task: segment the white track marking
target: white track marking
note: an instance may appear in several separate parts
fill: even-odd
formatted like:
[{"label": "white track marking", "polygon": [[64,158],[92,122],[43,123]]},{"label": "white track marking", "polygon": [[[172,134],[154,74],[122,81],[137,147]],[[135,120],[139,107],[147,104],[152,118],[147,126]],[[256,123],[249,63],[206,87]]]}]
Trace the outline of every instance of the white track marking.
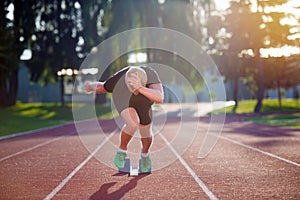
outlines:
[{"label": "white track marking", "polygon": [[88,157],[73,170],[58,186],[49,194],[43,199],[45,200],[49,200],[57,194],[65,185],[84,165],[89,162],[90,159],[94,157],[94,156],[106,143],[118,130],[119,129],[116,129],[107,137],[105,139]]},{"label": "white track marking", "polygon": [[159,134],[160,136],[168,146],[174,154],[186,169],[191,175],[198,184],[209,198],[209,199],[213,200],[217,200],[217,198],[207,187],[200,179],[196,174],[186,162],[178,153],[173,147],[167,139],[161,134]]},{"label": "white track marking", "polygon": [[[1,162],[5,160],[9,159],[16,156],[30,151],[35,149],[46,145],[53,142],[58,140],[66,136],[67,135],[62,135],[64,136],[60,136],[58,137],[47,141],[34,146],[23,150],[13,154],[7,156],[0,159],[0,163]],[[69,135],[76,133],[77,132],[70,132],[72,133],[68,134]]]},{"label": "white track marking", "polygon": [[289,160],[278,156],[262,150],[258,149],[254,147],[249,146],[234,140],[227,137],[221,136],[219,136],[220,138],[228,141],[241,146],[258,152],[269,156],[280,160],[290,164],[294,165],[298,167],[300,167],[300,164]]}]

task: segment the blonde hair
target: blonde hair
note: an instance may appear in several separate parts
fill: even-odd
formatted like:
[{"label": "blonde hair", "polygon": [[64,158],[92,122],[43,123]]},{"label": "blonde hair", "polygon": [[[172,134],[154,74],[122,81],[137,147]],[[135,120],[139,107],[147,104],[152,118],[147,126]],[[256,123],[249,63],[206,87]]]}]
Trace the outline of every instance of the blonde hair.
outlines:
[{"label": "blonde hair", "polygon": [[129,70],[126,72],[126,76],[125,79],[126,81],[129,76],[130,78],[130,74],[134,73],[138,73],[137,74],[140,80],[142,85],[145,86],[146,86],[147,80],[147,75],[145,71],[141,68],[140,67],[130,66]]}]

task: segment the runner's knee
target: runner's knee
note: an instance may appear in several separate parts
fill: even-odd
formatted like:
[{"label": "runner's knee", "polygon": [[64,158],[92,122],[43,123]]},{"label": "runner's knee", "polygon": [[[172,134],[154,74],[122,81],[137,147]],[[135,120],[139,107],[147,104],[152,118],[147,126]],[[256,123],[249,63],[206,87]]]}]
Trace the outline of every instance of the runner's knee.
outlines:
[{"label": "runner's knee", "polygon": [[151,138],[152,136],[152,125],[150,124],[146,125],[140,125],[139,128],[140,134],[142,139],[143,138]]},{"label": "runner's knee", "polygon": [[138,124],[132,123],[128,124],[125,124],[122,130],[124,132],[130,135],[133,135],[136,131],[138,127]]}]

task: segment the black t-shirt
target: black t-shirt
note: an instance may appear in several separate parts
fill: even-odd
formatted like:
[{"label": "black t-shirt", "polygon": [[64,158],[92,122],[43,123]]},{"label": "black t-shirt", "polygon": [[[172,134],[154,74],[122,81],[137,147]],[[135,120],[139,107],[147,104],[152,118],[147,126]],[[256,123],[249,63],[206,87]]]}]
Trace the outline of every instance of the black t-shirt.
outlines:
[{"label": "black t-shirt", "polygon": [[[115,92],[113,91],[118,81],[122,81],[123,84],[124,82],[124,88],[125,88],[130,92],[127,87],[125,83],[125,75],[127,71],[128,71],[130,67],[127,67],[123,69],[114,74],[114,75],[107,80],[106,80],[104,84],[104,88],[109,92]],[[147,80],[146,87],[147,87],[152,84],[157,84],[161,83],[161,82],[158,75],[156,71],[150,67],[141,66],[142,69],[146,72],[147,76]]]},{"label": "black t-shirt", "polygon": [[[126,73],[129,69],[129,67],[127,67],[115,73],[112,77],[111,77],[105,81],[104,86],[105,90],[112,93],[113,95],[113,100],[116,107],[119,112],[123,110],[128,107],[145,106],[150,108],[153,102],[152,102],[142,94],[134,95],[129,91],[126,85],[125,81],[125,77]],[[158,84],[162,83],[157,73],[153,68],[145,66],[141,66],[142,69],[146,72],[147,76],[147,80],[146,87],[149,87],[149,85],[154,84]]]}]

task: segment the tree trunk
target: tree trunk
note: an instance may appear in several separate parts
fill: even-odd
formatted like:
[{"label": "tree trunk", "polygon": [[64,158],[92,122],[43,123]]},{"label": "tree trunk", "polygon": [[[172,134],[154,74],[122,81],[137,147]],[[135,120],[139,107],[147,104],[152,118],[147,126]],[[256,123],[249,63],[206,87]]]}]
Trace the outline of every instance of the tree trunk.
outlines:
[{"label": "tree trunk", "polygon": [[64,76],[63,74],[60,78],[60,93],[61,103],[61,107],[65,107],[65,103],[64,96],[65,94],[64,89],[65,91],[64,86]]},{"label": "tree trunk", "polygon": [[293,89],[293,96],[297,103],[297,108],[299,108],[299,94],[297,86],[294,86]]},{"label": "tree trunk", "polygon": [[238,83],[239,83],[238,79],[239,81],[238,77],[235,77],[233,81],[233,99],[235,103],[234,107],[233,108],[233,112],[235,112],[238,106]]},{"label": "tree trunk", "polygon": [[6,81],[2,79],[2,78],[1,76],[0,89],[0,105],[1,107],[5,107],[6,105],[6,100],[7,96],[6,87],[7,89],[6,85]]},{"label": "tree trunk", "polygon": [[16,104],[17,91],[18,87],[18,71],[17,69],[13,71],[12,71],[6,79],[4,76],[1,78],[0,89],[0,105],[1,107],[5,107],[12,106]]},{"label": "tree trunk", "polygon": [[277,80],[277,89],[278,95],[279,107],[281,111],[282,108],[282,102],[281,89],[280,80]]},{"label": "tree trunk", "polygon": [[257,100],[257,104],[256,104],[254,112],[257,113],[259,113],[261,111],[264,95],[264,69],[262,59],[258,57],[257,60],[258,58],[258,89]]}]

